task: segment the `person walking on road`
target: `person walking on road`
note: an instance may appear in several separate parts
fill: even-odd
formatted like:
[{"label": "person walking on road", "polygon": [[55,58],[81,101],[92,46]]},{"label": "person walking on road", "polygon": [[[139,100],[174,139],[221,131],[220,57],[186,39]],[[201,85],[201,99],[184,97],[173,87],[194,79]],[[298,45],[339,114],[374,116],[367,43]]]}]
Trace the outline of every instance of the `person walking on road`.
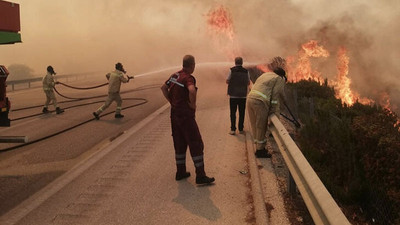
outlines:
[{"label": "person walking on road", "polygon": [[185,55],[183,59],[183,69],[171,75],[169,79],[162,85],[161,89],[164,96],[169,102],[171,106],[171,122],[172,134],[174,145],[177,170],[175,178],[177,180],[181,180],[190,176],[190,172],[186,172],[186,155],[187,147],[189,146],[191,156],[195,166],[196,174],[196,184],[209,184],[215,181],[215,178],[206,176],[204,165],[204,146],[200,132],[195,118],[197,89],[196,84],[196,80],[192,74],[195,68],[195,58],[191,55]]},{"label": "person walking on road", "polygon": [[54,81],[54,77],[56,74],[53,67],[52,66],[48,66],[47,69],[47,74],[43,77],[42,81],[43,87],[44,92],[46,96],[46,100],[42,111],[44,113],[49,113],[48,106],[50,103],[51,102],[52,102],[56,110],[56,114],[59,114],[64,112],[64,110],[57,106],[57,102],[54,91],[55,84],[59,83]]},{"label": "person walking on road", "polygon": [[253,135],[254,141],[256,144],[256,152],[255,154],[257,158],[270,158],[271,154],[265,149],[267,140],[266,137],[266,132],[268,128],[268,116],[275,113],[279,117],[280,109],[280,102],[286,103],[286,99],[284,91],[285,84],[287,79],[285,71],[286,61],[280,57],[274,57],[267,66],[268,70],[259,77],[256,80],[247,98],[247,107]]},{"label": "person walking on road", "polygon": [[230,69],[230,73],[226,81],[228,85],[228,94],[230,97],[230,112],[231,128],[229,134],[234,135],[236,131],[236,112],[238,108],[239,113],[239,117],[238,124],[239,133],[243,133],[245,113],[246,103],[246,97],[248,93],[248,88],[250,84],[250,78],[249,73],[246,69],[242,67],[243,61],[242,57],[235,57],[235,66]]},{"label": "person walking on road", "polygon": [[116,70],[107,74],[106,73],[106,77],[109,82],[108,92],[108,96],[104,104],[95,112],[93,112],[93,114],[96,120],[100,120],[100,114],[111,105],[111,104],[114,100],[117,104],[117,105],[115,113],[115,118],[122,118],[125,116],[121,114],[122,106],[122,100],[120,95],[120,91],[121,83],[125,83],[130,82],[128,81],[134,77],[126,77],[123,75],[127,72],[124,69],[122,64],[118,62],[115,66]]}]

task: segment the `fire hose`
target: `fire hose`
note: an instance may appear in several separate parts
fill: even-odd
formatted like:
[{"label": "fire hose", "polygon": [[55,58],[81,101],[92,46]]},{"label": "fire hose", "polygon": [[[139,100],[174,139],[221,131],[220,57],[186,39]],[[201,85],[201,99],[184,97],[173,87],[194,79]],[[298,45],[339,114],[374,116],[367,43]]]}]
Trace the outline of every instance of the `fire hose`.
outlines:
[{"label": "fire hose", "polygon": [[[60,103],[64,103],[75,102],[85,100],[94,99],[102,97],[106,97],[108,95],[103,95],[87,97],[83,97],[75,98],[66,96],[62,94],[55,88],[56,93],[62,97],[63,97],[70,100],[62,101],[58,102]],[[127,93],[144,90],[153,88],[157,88],[161,85],[145,85],[132,90],[120,92],[123,93]],[[84,87],[86,88],[76,87],[70,86],[60,82],[58,83],[67,87],[80,90],[84,90],[98,88],[104,86],[109,84],[107,83],[91,87]],[[11,119],[11,121],[15,121],[32,117],[38,116],[44,114],[40,112],[40,113],[30,115],[22,117]],[[70,107],[66,107],[66,109],[73,108],[86,105],[100,103],[100,102],[104,102],[104,100],[100,100],[98,101],[76,105]],[[13,111],[19,111],[29,109],[42,107],[44,105],[34,105],[36,106],[32,106],[21,108],[11,110]],[[122,99],[124,100],[137,100],[132,98],[130,99]],[[139,98],[138,100],[144,100]],[[54,111],[49,111],[52,112]]]},{"label": "fire hose", "polygon": [[[18,145],[3,149],[0,149],[0,152],[4,152],[12,150],[29,145],[39,142],[66,132],[73,129],[83,125],[91,121],[95,120],[95,117],[90,119],[86,120],[77,124],[62,130],[46,136],[40,138],[23,144]],[[68,99],[73,99],[68,101],[62,101],[65,102],[72,102],[102,97],[108,96],[106,95],[95,96],[83,98],[76,98],[70,97],[63,95],[55,88],[55,92],[61,96]],[[122,108],[123,110],[139,106],[147,103],[149,101],[144,98],[123,98],[123,100],[140,100],[141,102],[131,105]],[[156,85],[148,85],[137,88],[132,90],[121,92],[122,93],[126,93],[154,88],[159,88],[160,84]],[[100,100],[102,101],[98,101],[87,103],[76,105],[70,107],[66,107],[66,109],[71,108],[102,102],[105,100]],[[93,87],[83,88],[73,87],[71,85],[70,88],[77,89],[91,89],[101,87],[106,85],[109,83],[104,83],[106,84],[98,85]],[[18,118],[11,121],[13,121],[31,117],[44,114],[42,113],[32,115]],[[17,109],[13,111],[35,108],[36,107],[42,107],[42,105],[38,106],[32,106],[24,108]],[[114,113],[116,111],[112,111],[107,113],[102,114],[101,117]],[[69,86],[64,84],[60,82],[58,83],[65,86]]]}]

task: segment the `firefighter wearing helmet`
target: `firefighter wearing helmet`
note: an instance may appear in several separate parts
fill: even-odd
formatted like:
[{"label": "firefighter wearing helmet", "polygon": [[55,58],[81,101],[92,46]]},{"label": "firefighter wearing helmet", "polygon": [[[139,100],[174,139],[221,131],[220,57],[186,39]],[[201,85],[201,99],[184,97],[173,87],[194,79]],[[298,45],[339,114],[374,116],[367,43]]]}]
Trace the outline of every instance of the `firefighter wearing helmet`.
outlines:
[{"label": "firefighter wearing helmet", "polygon": [[56,113],[59,114],[64,112],[64,110],[57,106],[57,101],[54,92],[55,83],[56,84],[59,82],[55,82],[54,79],[54,75],[56,75],[56,73],[53,68],[52,66],[48,66],[47,69],[47,73],[45,77],[44,76],[42,81],[43,87],[43,89],[46,96],[46,99],[43,110],[41,111],[44,113],[49,113],[48,106],[49,105],[51,101],[52,102],[56,110]]},{"label": "firefighter wearing helmet", "polygon": [[272,154],[269,154],[267,149],[265,149],[267,140],[266,137],[266,133],[268,126],[268,117],[272,114],[280,115],[280,106],[282,102],[285,103],[286,99],[284,91],[285,84],[287,79],[285,71],[286,61],[280,57],[274,57],[267,66],[269,71],[262,74],[255,82],[247,98],[247,107],[253,135],[254,141],[256,145],[256,157],[261,158],[270,158]]},{"label": "firefighter wearing helmet", "polygon": [[107,80],[109,81],[108,92],[108,96],[105,102],[97,111],[93,112],[95,119],[99,120],[100,118],[100,114],[111,105],[111,104],[114,100],[117,104],[117,105],[115,113],[115,118],[122,118],[125,116],[121,114],[122,106],[122,100],[120,95],[120,91],[121,83],[125,83],[129,82],[129,80],[133,78],[128,76],[126,77],[123,75],[127,72],[124,69],[122,64],[118,62],[115,66],[116,70],[107,74],[106,75]]}]

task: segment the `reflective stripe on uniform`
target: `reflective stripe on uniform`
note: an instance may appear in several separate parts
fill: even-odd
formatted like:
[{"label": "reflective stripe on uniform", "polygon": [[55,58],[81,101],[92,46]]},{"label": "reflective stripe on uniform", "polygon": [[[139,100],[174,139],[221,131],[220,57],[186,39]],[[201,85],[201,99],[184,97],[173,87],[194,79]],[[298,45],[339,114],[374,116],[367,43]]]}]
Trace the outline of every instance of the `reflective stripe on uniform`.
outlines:
[{"label": "reflective stripe on uniform", "polygon": [[177,80],[179,77],[179,73],[174,74],[178,76],[178,78],[173,78],[172,76],[169,80],[169,82],[175,83],[176,84],[182,87],[184,87],[184,84],[178,82]]},{"label": "reflective stripe on uniform", "polygon": [[122,107],[116,107],[117,111],[119,109],[122,109]]},{"label": "reflective stripe on uniform", "polygon": [[186,157],[186,154],[175,154],[175,156],[177,159],[181,159]]},{"label": "reflective stripe on uniform", "polygon": [[191,158],[194,160],[203,160],[203,155],[199,155],[201,156],[195,156]]},{"label": "reflective stripe on uniform", "polygon": [[[252,90],[250,91],[256,94],[257,94],[262,97],[266,100],[268,100],[268,96],[259,91],[255,90]],[[271,104],[278,104],[278,101],[276,100],[271,100]]]},{"label": "reflective stripe on uniform", "polygon": [[267,141],[267,139],[261,140],[262,141],[255,139],[254,138],[254,143],[263,144],[261,143],[266,143]]},{"label": "reflective stripe on uniform", "polygon": [[251,90],[251,92],[252,92],[259,95],[265,99],[268,100],[268,99],[267,95],[266,95],[259,91],[255,90]]},{"label": "reflective stripe on uniform", "polygon": [[185,160],[176,160],[176,164],[178,165],[183,164],[185,164]]},{"label": "reflective stripe on uniform", "polygon": [[196,168],[197,167],[200,167],[204,165],[204,162],[202,161],[194,164]]},{"label": "reflective stripe on uniform", "polygon": [[192,157],[195,167],[199,167],[204,166],[204,161],[203,157],[204,159],[203,155],[198,155],[200,156],[196,156]]},{"label": "reflective stripe on uniform", "polygon": [[186,154],[175,154],[176,164],[178,165],[185,164],[186,162]]}]

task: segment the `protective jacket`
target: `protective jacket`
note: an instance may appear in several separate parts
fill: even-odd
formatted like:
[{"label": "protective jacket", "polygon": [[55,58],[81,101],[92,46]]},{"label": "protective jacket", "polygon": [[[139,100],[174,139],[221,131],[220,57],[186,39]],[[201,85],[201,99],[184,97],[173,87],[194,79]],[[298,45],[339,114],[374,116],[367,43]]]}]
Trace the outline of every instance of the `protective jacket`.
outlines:
[{"label": "protective jacket", "polygon": [[229,69],[231,70],[231,74],[229,79],[228,88],[228,95],[236,97],[245,97],[247,96],[249,80],[248,71],[244,68],[241,66],[236,66]]},{"label": "protective jacket", "polygon": [[190,108],[189,103],[189,93],[188,86],[193,85],[195,86],[197,91],[196,82],[195,77],[182,70],[170,76],[170,77],[165,83],[169,89],[169,97],[171,100],[171,113],[175,115],[182,116],[193,116],[194,118],[195,113],[194,109]]},{"label": "protective jacket", "polygon": [[46,76],[43,77],[42,82],[43,86],[43,90],[47,91],[49,90],[53,90],[55,86],[55,83],[53,75],[49,72],[47,72]]},{"label": "protective jacket", "polygon": [[107,74],[106,75],[106,76],[109,81],[109,87],[108,92],[111,93],[119,93],[121,85],[121,81],[123,83],[127,83],[128,81],[128,79],[122,74],[124,74],[122,71],[116,70]]},{"label": "protective jacket", "polygon": [[279,115],[280,107],[280,102],[285,100],[285,94],[284,89],[285,83],[285,79],[272,72],[267,72],[258,77],[251,90],[247,98],[257,99],[265,103],[269,110],[269,114],[275,113]]},{"label": "protective jacket", "polygon": [[204,163],[204,145],[202,139],[195,117],[195,110],[189,107],[189,93],[188,86],[194,85],[197,90],[195,77],[182,70],[170,76],[170,77],[165,83],[168,87],[169,91],[168,91],[171,107],[171,121],[172,135],[174,144],[177,173],[182,174],[186,172],[186,151],[189,146],[191,156],[196,169],[196,176],[199,177],[205,176]]}]

